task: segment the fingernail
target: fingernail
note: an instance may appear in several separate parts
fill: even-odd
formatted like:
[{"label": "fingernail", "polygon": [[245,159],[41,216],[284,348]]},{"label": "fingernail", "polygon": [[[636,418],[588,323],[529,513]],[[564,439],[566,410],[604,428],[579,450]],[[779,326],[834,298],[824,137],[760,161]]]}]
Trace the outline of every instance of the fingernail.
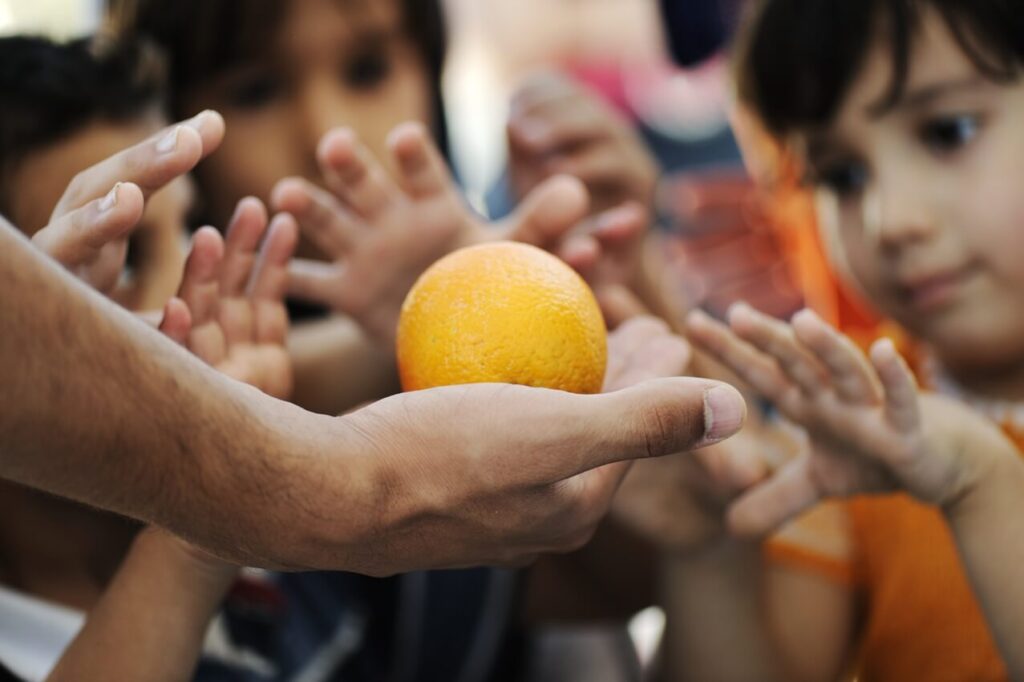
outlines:
[{"label": "fingernail", "polygon": [[121,183],[117,183],[107,194],[102,200],[99,205],[99,212],[107,212],[114,208],[117,204],[118,193]]},{"label": "fingernail", "polygon": [[700,308],[695,308],[687,314],[686,321],[691,324],[704,325],[709,323],[711,319],[709,315]]},{"label": "fingernail", "polygon": [[749,315],[754,312],[750,305],[743,301],[738,301],[731,304],[726,311],[725,319],[730,322],[732,322],[736,316]]},{"label": "fingernail", "polygon": [[811,320],[815,319],[817,316],[808,308],[804,308],[794,314],[791,318],[791,323],[796,322],[801,318]]},{"label": "fingernail", "polygon": [[541,146],[544,142],[547,136],[547,132],[546,127],[534,121],[528,119],[518,123],[517,125],[520,135],[527,144],[531,146]]},{"label": "fingernail", "polygon": [[745,419],[746,405],[737,390],[724,386],[716,386],[706,391],[704,395],[704,407],[705,435],[701,445],[709,445],[723,440],[736,433],[741,427]]},{"label": "fingernail", "polygon": [[209,110],[204,110],[187,121],[185,124],[194,129],[199,129],[200,125],[205,117],[212,112]]},{"label": "fingernail", "polygon": [[173,151],[176,149],[180,132],[180,126],[173,129],[158,142],[156,149],[159,153],[168,153]]},{"label": "fingernail", "polygon": [[624,205],[608,210],[598,216],[596,220],[595,230],[599,232],[608,230],[627,222],[637,221],[641,219],[640,211],[635,205]]}]

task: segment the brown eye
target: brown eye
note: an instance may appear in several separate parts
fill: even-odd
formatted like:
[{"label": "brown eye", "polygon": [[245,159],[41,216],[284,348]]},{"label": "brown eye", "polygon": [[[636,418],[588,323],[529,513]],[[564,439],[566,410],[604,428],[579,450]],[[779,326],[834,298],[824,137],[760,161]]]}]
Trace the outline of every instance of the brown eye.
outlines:
[{"label": "brown eye", "polygon": [[939,153],[949,153],[957,150],[971,142],[976,136],[981,126],[977,116],[965,115],[936,118],[921,125],[920,136],[923,142],[933,151]]},{"label": "brown eye", "polygon": [[343,77],[346,84],[354,89],[367,90],[374,88],[389,77],[391,70],[391,62],[389,56],[383,48],[372,48],[364,51],[354,56],[345,66],[343,70]]},{"label": "brown eye", "polygon": [[259,73],[237,78],[225,90],[225,96],[231,106],[241,109],[257,109],[270,103],[283,91],[283,87],[276,77],[268,74]]},{"label": "brown eye", "polygon": [[868,173],[866,168],[861,164],[853,162],[835,164],[824,168],[819,171],[815,172],[813,180],[816,185],[826,188],[842,199],[853,195],[863,190],[868,180]]}]

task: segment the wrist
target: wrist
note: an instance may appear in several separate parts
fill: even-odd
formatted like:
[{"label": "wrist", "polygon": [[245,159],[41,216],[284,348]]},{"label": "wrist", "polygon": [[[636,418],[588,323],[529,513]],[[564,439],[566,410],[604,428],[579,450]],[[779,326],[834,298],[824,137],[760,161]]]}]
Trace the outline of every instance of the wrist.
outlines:
[{"label": "wrist", "polygon": [[1004,435],[999,439],[992,438],[992,442],[965,449],[963,454],[964,464],[961,482],[957,485],[955,494],[941,504],[941,509],[949,521],[955,525],[958,521],[970,518],[1000,502],[1006,495],[1016,499],[1024,488],[1024,461],[1015,447]]},{"label": "wrist", "polygon": [[261,567],[291,570],[338,570],[370,572],[366,564],[374,558],[372,546],[375,534],[386,525],[388,500],[381,498],[381,493],[388,490],[388,472],[383,470],[387,460],[370,434],[373,425],[357,422],[358,414],[341,417],[329,417],[312,413],[282,402],[277,412],[267,418],[272,434],[265,463],[258,467],[261,476],[251,484],[265,493],[251,511],[256,542],[255,552]]},{"label": "wrist", "polygon": [[134,543],[130,560],[154,567],[152,572],[165,576],[165,582],[178,587],[172,592],[192,595],[200,604],[216,605],[233,583],[239,571],[239,567],[216,557],[167,531],[156,527],[148,527],[141,532]]}]

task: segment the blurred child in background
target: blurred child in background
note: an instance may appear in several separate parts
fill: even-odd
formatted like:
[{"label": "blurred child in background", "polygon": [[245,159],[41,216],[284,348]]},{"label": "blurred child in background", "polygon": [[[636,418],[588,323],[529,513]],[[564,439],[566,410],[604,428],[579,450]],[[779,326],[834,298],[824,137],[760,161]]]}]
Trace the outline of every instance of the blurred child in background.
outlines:
[{"label": "blurred child in background", "polygon": [[[817,191],[824,240],[842,277],[919,341],[908,356],[923,387],[943,395],[921,392],[889,340],[872,346],[870,357],[811,313],[801,313],[788,325],[739,306],[730,312],[731,329],[696,314],[689,323],[690,337],[771,400],[784,417],[805,429],[803,452],[790,462],[764,462],[760,471],[741,473],[728,458],[701,462],[683,477],[692,520],[701,527],[667,564],[664,579],[670,622],[666,652],[674,679],[829,680],[854,672],[866,680],[944,679],[1003,680],[1024,675],[1018,642],[1024,634],[1024,597],[1014,573],[1024,553],[1020,509],[1024,501],[1024,464],[1020,462],[1024,306],[1020,261],[1012,255],[1024,212],[1016,183],[1024,150],[1023,28],[1016,8],[1005,2],[856,2],[821,4],[768,0],[755,3],[739,55],[740,94],[773,134],[796,151]],[[759,537],[824,497],[898,492],[818,507],[767,543],[727,537],[726,528]]]}]

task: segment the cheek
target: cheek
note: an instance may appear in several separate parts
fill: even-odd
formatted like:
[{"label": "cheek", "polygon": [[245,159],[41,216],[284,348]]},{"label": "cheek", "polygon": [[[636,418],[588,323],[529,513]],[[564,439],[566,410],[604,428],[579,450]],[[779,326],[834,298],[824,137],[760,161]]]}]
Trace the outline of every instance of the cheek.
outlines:
[{"label": "cheek", "polygon": [[410,77],[403,79],[395,80],[382,92],[374,96],[361,97],[351,102],[347,124],[353,128],[377,159],[389,165],[391,154],[387,147],[387,137],[394,128],[403,122],[414,121],[424,123],[432,131],[434,122],[431,110],[429,93],[422,81]]},{"label": "cheek", "polygon": [[882,265],[875,250],[861,234],[851,232],[840,240],[842,255],[842,260],[833,258],[833,266],[841,278],[855,291],[883,310],[888,308],[888,303],[885,298],[887,289],[883,284]]},{"label": "cheek", "polygon": [[956,205],[949,208],[956,215],[966,247],[989,267],[994,276],[1006,282],[1017,284],[1024,284],[1024,261],[1019,256],[1021,243],[1024,238],[1024,185],[1021,180],[1024,176],[1024,131],[1019,124],[1019,117],[1024,114],[1024,90],[1018,96],[1021,104],[999,118],[974,152],[958,177],[959,190],[954,194]]},{"label": "cheek", "polygon": [[[994,181],[982,192],[975,193],[966,212],[965,221],[965,234],[970,250],[989,267],[993,276],[1008,283],[1024,286],[1024,259],[1021,259],[1019,246],[1024,240],[1024,192],[1021,185],[1013,182],[1009,175]],[[1022,169],[1016,177],[1024,177],[1024,169]]]}]

